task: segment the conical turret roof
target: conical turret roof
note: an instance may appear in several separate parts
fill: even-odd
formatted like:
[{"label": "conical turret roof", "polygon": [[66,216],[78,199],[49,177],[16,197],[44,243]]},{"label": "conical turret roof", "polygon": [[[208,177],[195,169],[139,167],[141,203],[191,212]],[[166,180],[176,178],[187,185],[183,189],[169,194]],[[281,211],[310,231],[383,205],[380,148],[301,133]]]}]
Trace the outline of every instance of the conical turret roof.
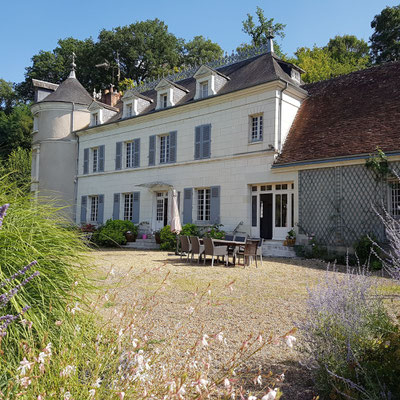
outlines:
[{"label": "conical turret roof", "polygon": [[68,102],[80,104],[85,105],[90,105],[93,99],[80,82],[76,79],[74,71],[71,71],[69,77],[59,85],[57,89],[52,93],[42,100],[42,102]]}]

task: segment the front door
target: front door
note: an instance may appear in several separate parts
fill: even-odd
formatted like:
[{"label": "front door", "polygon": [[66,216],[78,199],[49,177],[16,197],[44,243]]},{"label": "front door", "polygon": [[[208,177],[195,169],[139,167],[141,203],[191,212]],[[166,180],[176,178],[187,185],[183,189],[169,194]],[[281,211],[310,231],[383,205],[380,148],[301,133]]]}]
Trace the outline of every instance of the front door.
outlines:
[{"label": "front door", "polygon": [[168,192],[157,192],[156,195],[156,224],[155,229],[158,230],[162,229],[164,226],[168,224]]},{"label": "front door", "polygon": [[273,197],[272,193],[270,194],[261,194],[260,197],[260,237],[266,239],[272,239],[273,235]]}]

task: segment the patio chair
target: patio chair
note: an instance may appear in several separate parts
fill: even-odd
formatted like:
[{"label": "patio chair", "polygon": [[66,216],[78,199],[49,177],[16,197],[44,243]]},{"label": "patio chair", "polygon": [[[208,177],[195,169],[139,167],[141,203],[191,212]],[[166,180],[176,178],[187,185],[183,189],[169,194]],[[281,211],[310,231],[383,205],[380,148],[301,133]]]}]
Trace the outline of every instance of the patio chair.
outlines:
[{"label": "patio chair", "polygon": [[183,253],[186,253],[187,255],[187,260],[189,263],[189,256],[191,252],[191,243],[188,236],[180,236],[181,250],[181,252],[180,257],[182,261]]},{"label": "patio chair", "polygon": [[[247,240],[244,248],[244,252],[243,253],[239,253],[237,254],[238,258],[238,262],[239,260],[239,256],[243,256],[243,266],[250,265],[250,261],[254,259],[256,263],[256,267],[258,267],[257,264],[257,255],[258,241],[248,240]],[[238,263],[239,266],[239,262]]]},{"label": "patio chair", "polygon": [[234,239],[234,235],[228,234],[226,234],[224,238],[226,240],[233,241]]},{"label": "patio chair", "polygon": [[190,236],[190,239],[192,247],[191,252],[192,252],[191,261],[192,263],[195,254],[198,254],[198,264],[204,252],[205,246],[201,244],[199,238],[196,236]]},{"label": "patio chair", "polygon": [[[240,253],[241,254],[243,254],[244,250],[244,246],[238,245],[240,246],[235,246],[234,250],[233,248],[233,253],[232,255],[234,259],[236,260],[236,256]],[[234,241],[239,242],[243,242],[243,245],[245,245],[247,237],[247,235],[241,236],[243,235],[235,235],[234,240]],[[233,261],[235,262],[237,261]]]},{"label": "patio chair", "polygon": [[211,266],[215,265],[214,264],[214,258],[216,255],[218,259],[220,255],[221,256],[226,257],[226,265],[228,265],[228,246],[215,246],[212,239],[210,238],[205,237],[204,239],[203,237],[204,248],[205,246],[204,253],[204,265],[206,260],[206,256],[208,255],[212,256]]}]

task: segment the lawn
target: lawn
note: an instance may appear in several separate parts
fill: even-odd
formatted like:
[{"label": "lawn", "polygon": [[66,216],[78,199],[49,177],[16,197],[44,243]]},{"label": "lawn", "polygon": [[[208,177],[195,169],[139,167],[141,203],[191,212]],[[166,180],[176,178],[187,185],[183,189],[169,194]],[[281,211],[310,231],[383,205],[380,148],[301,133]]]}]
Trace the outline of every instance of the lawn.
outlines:
[{"label": "lawn", "polygon": [[[96,277],[107,292],[107,300],[99,311],[118,325],[123,319],[124,312],[135,303],[146,302],[148,310],[142,319],[141,329],[153,340],[162,342],[175,333],[181,339],[174,342],[170,357],[177,357],[177,363],[191,340],[206,334],[211,337],[222,331],[227,340],[226,351],[216,350],[210,363],[215,374],[227,362],[232,350],[239,347],[250,336],[257,337],[261,332],[263,337],[283,335],[296,326],[296,322],[305,317],[305,305],[307,297],[307,287],[311,287],[326,274],[326,264],[317,260],[265,259],[262,266],[226,268],[221,264],[213,267],[187,263],[174,254],[160,251],[104,250],[93,252],[98,267]],[[264,348],[238,370],[238,379],[243,379],[251,390],[252,380],[259,375],[266,376],[270,371],[277,375],[285,372],[285,379],[279,385],[284,394],[281,399],[312,399],[315,394],[309,372],[299,365],[299,352],[280,342]],[[397,290],[389,280],[376,277],[386,294]],[[301,336],[296,332],[297,343],[301,345]],[[201,306],[196,305],[202,296]],[[327,272],[331,274],[341,274],[341,272]]]}]

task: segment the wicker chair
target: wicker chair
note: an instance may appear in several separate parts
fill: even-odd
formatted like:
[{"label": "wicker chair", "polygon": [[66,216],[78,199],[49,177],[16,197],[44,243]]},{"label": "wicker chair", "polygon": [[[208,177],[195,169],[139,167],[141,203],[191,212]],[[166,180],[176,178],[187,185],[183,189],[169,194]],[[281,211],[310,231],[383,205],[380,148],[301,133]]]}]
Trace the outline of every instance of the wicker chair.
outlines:
[{"label": "wicker chair", "polygon": [[190,236],[191,246],[192,246],[191,251],[192,253],[191,262],[193,262],[194,255],[197,254],[198,254],[198,264],[200,260],[200,259],[204,252],[205,246],[201,244],[199,238],[196,236]]},{"label": "wicker chair", "polygon": [[204,250],[204,265],[206,260],[206,256],[208,255],[212,256],[211,266],[215,265],[214,264],[214,257],[217,256],[217,258],[220,256],[226,257],[226,265],[228,265],[228,246],[215,246],[213,240],[210,238],[205,237],[203,240],[205,249]]},{"label": "wicker chair", "polygon": [[[247,240],[244,248],[244,252],[242,254],[241,252],[237,253],[238,259],[240,255],[241,256],[243,257],[243,266],[248,265],[250,265],[250,260],[254,259],[256,263],[256,267],[258,267],[257,264],[257,255],[258,241],[248,240]],[[239,261],[238,264],[239,266]]]},{"label": "wicker chair", "polygon": [[180,257],[182,261],[183,253],[186,253],[187,255],[187,261],[189,261],[189,256],[192,250],[192,248],[190,240],[188,236],[180,236],[181,251],[180,256]]}]

